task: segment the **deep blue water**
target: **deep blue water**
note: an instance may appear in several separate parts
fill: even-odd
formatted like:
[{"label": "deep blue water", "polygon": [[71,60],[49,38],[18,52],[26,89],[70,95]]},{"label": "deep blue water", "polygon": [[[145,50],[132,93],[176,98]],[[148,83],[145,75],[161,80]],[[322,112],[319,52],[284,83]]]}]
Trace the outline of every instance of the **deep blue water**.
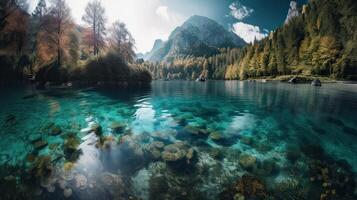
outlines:
[{"label": "deep blue water", "polygon": [[[210,81],[203,83],[180,81],[154,81],[150,87],[138,89],[55,89],[39,91],[30,87],[0,89],[0,138],[1,192],[5,200],[17,196],[39,199],[83,199],[227,199],[228,191],[235,193],[235,198],[276,199],[319,199],[326,194],[326,199],[354,199],[356,194],[357,150],[357,85],[349,84],[325,84],[320,89],[309,85],[293,85],[281,83],[262,83],[231,81]],[[248,174],[265,184],[266,196],[252,194],[241,189],[233,189],[228,186],[243,180],[242,176]],[[93,133],[93,127],[102,127],[102,135]],[[76,148],[68,150],[68,146]]]}]

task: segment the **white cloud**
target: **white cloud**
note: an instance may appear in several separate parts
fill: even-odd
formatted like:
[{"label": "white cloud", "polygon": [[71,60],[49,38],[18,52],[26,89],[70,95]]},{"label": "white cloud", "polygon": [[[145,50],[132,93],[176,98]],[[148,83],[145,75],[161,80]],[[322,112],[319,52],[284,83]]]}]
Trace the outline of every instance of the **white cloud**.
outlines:
[{"label": "white cloud", "polygon": [[240,37],[248,43],[254,42],[255,38],[257,40],[260,40],[268,36],[268,35],[264,29],[264,32],[257,26],[252,25],[241,22],[234,23],[232,28],[234,33]]},{"label": "white cloud", "polygon": [[170,18],[168,12],[168,7],[166,6],[159,6],[156,10],[156,14],[161,17],[167,21],[170,21]]},{"label": "white cloud", "polygon": [[230,15],[239,20],[241,20],[245,18],[250,16],[254,11],[254,9],[249,8],[243,5],[238,1],[234,2],[229,6],[230,10]]}]

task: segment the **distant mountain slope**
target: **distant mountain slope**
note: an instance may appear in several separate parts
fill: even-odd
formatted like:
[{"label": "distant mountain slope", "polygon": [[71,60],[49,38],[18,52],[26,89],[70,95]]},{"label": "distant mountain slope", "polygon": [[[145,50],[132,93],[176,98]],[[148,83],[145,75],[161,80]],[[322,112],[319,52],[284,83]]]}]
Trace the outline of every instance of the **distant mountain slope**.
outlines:
[{"label": "distant mountain slope", "polygon": [[[227,30],[216,22],[206,17],[196,15],[191,17],[181,26],[176,28],[170,35],[168,40],[164,43],[155,44],[153,50],[149,53],[150,55],[149,60],[154,61],[158,61],[169,60],[174,58],[181,57],[189,55],[196,56],[209,56],[218,53],[218,48],[229,47],[241,47],[246,44],[243,39],[242,39],[233,33]],[[156,48],[158,46],[161,48]]]}]

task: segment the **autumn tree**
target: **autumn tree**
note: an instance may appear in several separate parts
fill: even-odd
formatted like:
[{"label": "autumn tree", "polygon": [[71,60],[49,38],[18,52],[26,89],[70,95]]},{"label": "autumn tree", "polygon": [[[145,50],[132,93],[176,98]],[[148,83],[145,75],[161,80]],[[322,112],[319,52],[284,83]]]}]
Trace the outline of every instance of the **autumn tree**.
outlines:
[{"label": "autumn tree", "polygon": [[[45,0],[40,0],[37,5],[31,16],[30,43],[30,48],[31,52],[30,53],[32,58],[32,62],[35,63],[38,61],[36,60],[38,56],[36,55],[38,51],[37,46],[38,48],[38,44],[42,38],[43,37],[39,37],[39,33],[42,31],[45,20],[45,18],[48,13],[48,9]],[[31,67],[31,71],[33,70]]]},{"label": "autumn tree", "polygon": [[7,18],[14,14],[20,9],[24,11],[27,11],[29,6],[27,0],[1,0],[0,3],[0,29],[5,26]]},{"label": "autumn tree", "polygon": [[57,64],[58,68],[62,63],[63,55],[67,49],[66,49],[69,45],[69,34],[72,32],[73,28],[73,22],[71,16],[71,12],[65,1],[66,0],[53,0],[51,9],[50,10],[50,16],[48,17],[47,26],[47,31],[49,32],[52,43],[54,45],[56,52],[56,56]]},{"label": "autumn tree", "polygon": [[105,46],[105,42],[104,38],[105,34],[105,24],[106,20],[104,15],[105,11],[104,7],[102,6],[100,1],[96,0],[92,0],[94,1],[88,3],[85,9],[85,13],[82,19],[91,29],[91,33],[88,37],[86,42],[93,48],[93,55],[98,55],[101,49]]},{"label": "autumn tree", "polygon": [[25,10],[26,8],[26,1],[13,1],[5,0],[0,3],[1,9],[0,32],[1,47],[7,51],[7,54],[18,55],[22,54],[25,49],[27,42],[27,38],[29,18]]},{"label": "autumn tree", "polygon": [[114,22],[110,30],[109,44],[111,49],[120,54],[124,60],[130,63],[132,63],[134,59],[135,55],[134,49],[135,47],[135,41],[131,34],[124,23],[122,22],[117,21],[115,22]]}]

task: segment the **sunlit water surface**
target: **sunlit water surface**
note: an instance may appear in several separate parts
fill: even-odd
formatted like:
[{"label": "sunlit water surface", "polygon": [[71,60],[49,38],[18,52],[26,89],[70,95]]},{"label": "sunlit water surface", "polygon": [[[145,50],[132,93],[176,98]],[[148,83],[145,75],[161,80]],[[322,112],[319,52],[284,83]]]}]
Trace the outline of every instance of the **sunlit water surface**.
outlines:
[{"label": "sunlit water surface", "polygon": [[[279,83],[262,83],[227,81],[209,81],[205,83],[177,81],[154,81],[150,88],[132,89],[56,89],[40,91],[30,88],[9,88],[0,90],[0,136],[1,192],[4,198],[19,196],[38,199],[187,199],[220,199],[230,185],[234,184],[245,174],[250,174],[266,184],[267,195],[277,199],[284,197],[284,185],[290,196],[301,195],[310,199],[319,199],[322,194],[335,195],[345,199],[353,199],[355,173],[357,168],[357,85],[347,84],[326,84],[319,88],[308,85],[294,85]],[[94,133],[91,127],[102,127],[102,136]],[[352,175],[348,181],[339,179]],[[295,199],[286,196],[282,199]],[[295,194],[291,189],[301,192]],[[344,193],[350,193],[344,198]],[[325,169],[329,170],[326,176]],[[349,185],[348,190],[344,184]],[[73,151],[67,150],[73,147]]]}]

